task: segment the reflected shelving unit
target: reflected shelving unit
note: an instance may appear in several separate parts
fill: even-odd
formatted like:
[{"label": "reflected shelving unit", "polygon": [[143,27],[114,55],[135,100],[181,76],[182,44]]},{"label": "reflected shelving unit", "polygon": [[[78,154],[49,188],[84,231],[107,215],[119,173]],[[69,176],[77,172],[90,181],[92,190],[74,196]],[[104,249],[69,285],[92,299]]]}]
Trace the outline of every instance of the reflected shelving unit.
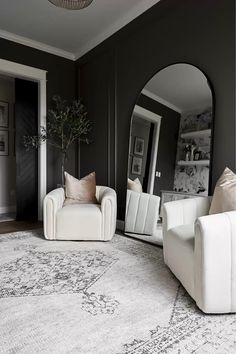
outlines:
[{"label": "reflected shelving unit", "polygon": [[177,165],[180,166],[209,166],[210,164],[210,160],[199,160],[187,161],[181,160],[177,162]]}]

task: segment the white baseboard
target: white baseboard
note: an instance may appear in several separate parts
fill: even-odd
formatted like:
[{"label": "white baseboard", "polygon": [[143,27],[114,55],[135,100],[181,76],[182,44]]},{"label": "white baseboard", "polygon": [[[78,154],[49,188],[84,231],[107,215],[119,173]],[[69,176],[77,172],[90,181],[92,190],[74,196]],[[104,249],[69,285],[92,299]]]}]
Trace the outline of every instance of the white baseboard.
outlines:
[{"label": "white baseboard", "polygon": [[117,218],[116,224],[116,228],[119,230],[124,231],[125,226],[125,222],[122,220],[118,220]]},{"label": "white baseboard", "polygon": [[3,206],[5,207],[0,207],[0,214],[2,214],[14,212],[16,211],[16,206]]}]

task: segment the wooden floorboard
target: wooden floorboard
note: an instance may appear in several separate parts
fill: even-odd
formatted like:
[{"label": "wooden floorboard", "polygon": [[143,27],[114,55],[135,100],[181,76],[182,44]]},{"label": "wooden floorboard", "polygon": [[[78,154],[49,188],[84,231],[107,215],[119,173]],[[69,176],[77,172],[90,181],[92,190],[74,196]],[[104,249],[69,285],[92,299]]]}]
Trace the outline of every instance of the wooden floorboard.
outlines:
[{"label": "wooden floorboard", "polygon": [[42,222],[36,221],[37,222],[19,221],[8,221],[6,222],[0,222],[0,234],[12,233],[13,232],[29,230],[40,228],[42,228],[43,225]]}]

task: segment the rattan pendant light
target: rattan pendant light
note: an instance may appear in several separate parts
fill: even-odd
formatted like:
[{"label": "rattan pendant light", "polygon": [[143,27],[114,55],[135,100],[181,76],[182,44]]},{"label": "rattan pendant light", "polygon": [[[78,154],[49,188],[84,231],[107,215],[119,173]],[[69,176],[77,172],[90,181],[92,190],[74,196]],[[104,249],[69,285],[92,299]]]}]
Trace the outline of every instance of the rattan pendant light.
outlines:
[{"label": "rattan pendant light", "polygon": [[58,7],[59,7],[71,10],[79,10],[85,8],[91,4],[93,0],[49,0],[51,3]]}]

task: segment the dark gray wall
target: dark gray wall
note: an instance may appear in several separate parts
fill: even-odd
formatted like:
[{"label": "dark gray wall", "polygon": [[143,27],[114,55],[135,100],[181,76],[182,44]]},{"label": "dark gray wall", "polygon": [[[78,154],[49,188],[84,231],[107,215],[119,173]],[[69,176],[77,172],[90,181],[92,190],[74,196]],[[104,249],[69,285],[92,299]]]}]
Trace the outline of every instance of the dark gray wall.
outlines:
[{"label": "dark gray wall", "polygon": [[155,179],[154,190],[154,194],[160,196],[162,190],[173,190],[175,170],[177,147],[178,136],[180,119],[180,114],[173,110],[142,94],[141,94],[137,102],[137,104],[161,116],[161,125],[159,138],[158,151],[157,159],[156,170],[161,172],[161,177]]},{"label": "dark gray wall", "polygon": [[[47,76],[47,99],[48,107],[50,107],[51,99],[53,95],[58,94],[68,100],[74,99],[76,95],[76,73],[75,62],[50,54],[25,46],[8,41],[0,38],[0,58],[3,59],[8,60],[22,64],[31,66],[48,71]],[[48,147],[47,164],[48,167],[47,172],[48,190],[53,189],[57,184],[61,182],[60,161],[58,153],[55,149]],[[77,154],[75,151],[78,149],[71,149],[69,158],[67,164],[68,171],[72,174],[77,174]]]},{"label": "dark gray wall", "polygon": [[214,184],[226,165],[235,170],[235,164],[235,8],[235,0],[162,0],[148,11],[78,61],[78,81],[80,85],[80,94],[85,97],[85,101],[91,114],[90,118],[95,121],[95,133],[94,144],[81,150],[80,165],[82,174],[96,169],[98,181],[115,187],[118,195],[118,218],[124,218],[125,205],[129,134],[130,121],[133,109],[140,91],[154,74],[166,66],[180,62],[188,63],[199,67],[207,76],[214,90],[215,98],[215,117],[212,180]]}]

